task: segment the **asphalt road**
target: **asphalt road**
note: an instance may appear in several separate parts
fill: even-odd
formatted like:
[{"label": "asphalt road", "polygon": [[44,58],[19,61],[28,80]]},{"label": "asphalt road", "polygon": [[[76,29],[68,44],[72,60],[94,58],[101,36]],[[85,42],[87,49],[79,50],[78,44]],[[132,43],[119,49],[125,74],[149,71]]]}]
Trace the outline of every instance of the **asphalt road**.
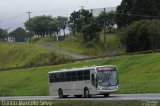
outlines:
[{"label": "asphalt road", "polygon": [[58,97],[52,96],[14,96],[10,97],[12,96],[6,97],[0,97],[0,99],[1,101],[6,100],[160,100],[160,94],[111,94],[110,96],[106,98],[107,97],[100,96],[96,96],[89,98],[77,98],[71,97],[60,99]]},{"label": "asphalt road", "polygon": [[43,46],[45,47],[58,52],[62,54],[67,55],[73,57],[77,59],[82,59],[89,58],[89,56],[83,55],[69,51],[57,48],[52,46],[53,45],[48,44]]}]

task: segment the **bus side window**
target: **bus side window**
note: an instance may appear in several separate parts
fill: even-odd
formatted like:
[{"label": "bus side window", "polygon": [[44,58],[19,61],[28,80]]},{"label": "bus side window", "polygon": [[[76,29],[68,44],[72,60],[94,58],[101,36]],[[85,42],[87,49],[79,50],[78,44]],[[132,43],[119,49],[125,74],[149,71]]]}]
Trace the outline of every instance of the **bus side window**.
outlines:
[{"label": "bus side window", "polygon": [[65,73],[63,72],[60,73],[60,79],[59,77],[60,82],[65,82]]},{"label": "bus side window", "polygon": [[84,80],[90,80],[90,70],[84,70]]},{"label": "bus side window", "polygon": [[55,74],[53,73],[49,75],[50,77],[50,81],[51,83],[55,82]]},{"label": "bus side window", "polygon": [[67,72],[66,75],[66,81],[71,81],[71,72]]},{"label": "bus side window", "polygon": [[72,71],[71,74],[72,77],[72,81],[77,81],[77,71]]},{"label": "bus side window", "polygon": [[83,79],[83,75],[84,77],[83,72],[84,71],[77,71],[77,73],[78,81],[82,81]]},{"label": "bus side window", "polygon": [[55,73],[55,82],[59,82],[60,74],[61,73]]}]

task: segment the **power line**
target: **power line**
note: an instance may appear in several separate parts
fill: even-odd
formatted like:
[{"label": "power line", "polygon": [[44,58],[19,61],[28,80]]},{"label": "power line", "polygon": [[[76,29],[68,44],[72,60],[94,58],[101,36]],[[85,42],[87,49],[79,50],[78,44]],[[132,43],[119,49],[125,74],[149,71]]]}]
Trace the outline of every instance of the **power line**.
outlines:
[{"label": "power line", "polygon": [[[121,13],[115,12],[111,12],[112,10],[110,12],[110,13],[120,15],[132,16],[136,17],[140,17],[153,18],[160,18],[160,16],[148,15],[139,14],[127,13]],[[101,8],[104,9],[100,12],[105,12],[106,10],[106,8]],[[93,9],[89,9],[93,11],[95,10]],[[100,9],[99,7],[98,9]],[[114,11],[114,10],[113,9],[113,11]]]},{"label": "power line", "polygon": [[145,17],[148,18],[146,17],[151,18],[160,18],[160,16],[156,16],[148,15],[141,15],[128,13],[123,13],[111,12],[112,14],[116,14],[129,16],[141,17]]},{"label": "power line", "polygon": [[[119,15],[117,14],[121,15],[132,16],[137,17],[141,17],[154,18],[159,18],[160,16],[146,15],[139,14],[125,13],[111,12],[114,14],[115,14]],[[9,17],[2,19],[1,20],[1,24],[3,21],[12,20],[26,15],[24,14],[20,14],[20,15]],[[67,7],[69,8],[64,8],[51,10],[47,11],[34,11],[34,13],[46,12],[59,11],[63,9],[67,9],[72,8],[74,7]],[[93,13],[95,9],[103,9],[105,8],[93,8],[91,9],[86,9],[88,10],[92,10]],[[85,6],[78,6],[82,8],[80,9],[84,9]],[[103,11],[104,10],[102,10],[102,11]]]},{"label": "power line", "polygon": [[[125,13],[111,12],[113,14],[122,15],[136,17],[152,18],[160,18],[160,16],[148,15],[139,14]],[[16,16],[8,17],[3,19],[2,18],[0,22],[2,23],[4,21],[13,20],[17,18],[19,18],[23,16],[25,16],[25,14],[20,14]],[[51,12],[55,11],[59,11],[63,9],[68,9],[73,7],[67,7],[69,8],[65,8],[50,10],[50,11]],[[94,10],[99,9],[103,9],[105,8],[93,8],[91,9],[86,9],[89,10],[93,10],[91,11],[93,14]],[[35,11],[34,13],[45,12],[49,12],[49,11]],[[31,16],[29,15],[33,12],[27,12],[28,16],[29,17]],[[78,6],[82,8],[80,9],[84,9],[85,6]],[[105,10],[101,10],[103,11]],[[115,11],[114,9],[113,11]]]},{"label": "power line", "polygon": [[[133,16],[133,17],[160,18],[160,16],[156,16],[156,15],[133,14],[133,13],[120,13],[120,12],[116,12],[116,10],[114,9],[114,7],[108,7],[109,10],[110,11],[106,12],[107,8],[92,8],[92,9],[87,9],[87,10],[91,10],[92,13],[94,13],[94,10],[101,10],[101,11],[98,11],[98,13],[105,12],[107,13],[109,12],[113,14],[117,14],[117,15],[126,15],[126,16]],[[111,12],[111,11],[115,11],[115,12]],[[113,8],[113,10],[112,9]],[[96,11],[97,12],[97,11]]]}]

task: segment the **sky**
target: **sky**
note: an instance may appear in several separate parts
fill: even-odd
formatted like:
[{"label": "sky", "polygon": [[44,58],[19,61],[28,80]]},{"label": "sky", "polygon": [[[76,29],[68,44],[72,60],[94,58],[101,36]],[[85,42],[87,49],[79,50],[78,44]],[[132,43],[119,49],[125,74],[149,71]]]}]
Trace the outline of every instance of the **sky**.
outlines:
[{"label": "sky", "polygon": [[25,13],[29,11],[33,13],[31,13],[31,17],[43,15],[50,15],[54,17],[59,16],[69,16],[72,12],[80,9],[81,7],[79,6],[84,6],[84,9],[92,9],[110,7],[114,7],[118,6],[121,2],[123,0],[0,0],[0,28],[6,28],[9,30],[13,30],[17,28],[18,27],[24,27],[24,22],[28,20],[28,15],[29,14]]}]

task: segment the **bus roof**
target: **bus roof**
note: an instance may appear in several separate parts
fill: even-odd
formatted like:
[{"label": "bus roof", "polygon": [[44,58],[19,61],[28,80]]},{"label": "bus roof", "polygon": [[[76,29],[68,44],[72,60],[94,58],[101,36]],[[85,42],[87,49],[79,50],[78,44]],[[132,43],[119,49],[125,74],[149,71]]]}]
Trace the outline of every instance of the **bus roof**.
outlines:
[{"label": "bus roof", "polygon": [[117,67],[114,65],[105,65],[103,66],[89,66],[91,67],[85,66],[80,68],[76,68],[66,69],[62,69],[57,71],[53,71],[47,72],[50,74],[51,73],[64,72],[68,72],[72,71],[81,70],[94,69],[100,67]]}]

